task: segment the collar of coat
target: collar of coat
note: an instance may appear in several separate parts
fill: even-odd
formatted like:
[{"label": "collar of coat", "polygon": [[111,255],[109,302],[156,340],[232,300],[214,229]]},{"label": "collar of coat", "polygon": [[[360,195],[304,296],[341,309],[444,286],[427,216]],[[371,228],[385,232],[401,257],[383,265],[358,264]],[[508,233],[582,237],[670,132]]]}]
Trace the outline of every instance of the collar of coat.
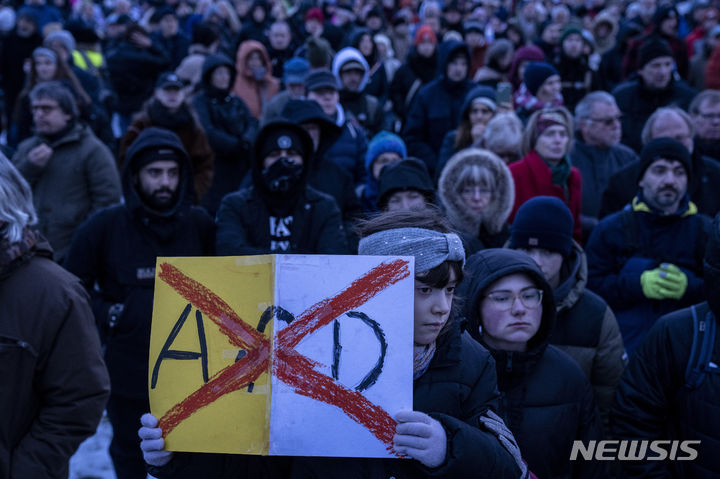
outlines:
[{"label": "collar of coat", "polygon": [[667,215],[653,208],[642,199],[641,194],[638,194],[632,201],[631,205],[633,212],[642,212],[664,216],[674,216],[685,217],[694,215],[698,213],[697,205],[690,201],[686,193],[684,200],[683,198],[677,211],[669,215]]}]

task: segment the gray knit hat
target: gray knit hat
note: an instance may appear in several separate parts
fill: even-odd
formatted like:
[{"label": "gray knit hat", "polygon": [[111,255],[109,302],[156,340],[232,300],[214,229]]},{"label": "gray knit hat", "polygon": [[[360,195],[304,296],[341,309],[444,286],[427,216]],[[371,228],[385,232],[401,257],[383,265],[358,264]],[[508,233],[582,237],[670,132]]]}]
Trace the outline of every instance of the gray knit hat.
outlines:
[{"label": "gray knit hat", "polygon": [[76,46],[76,42],[73,36],[69,31],[65,30],[59,30],[51,33],[46,37],[43,43],[44,47],[51,47],[54,41],[59,41],[71,56]]},{"label": "gray knit hat", "polygon": [[463,245],[458,235],[451,233],[442,233],[437,231],[420,228],[396,228],[378,232],[361,239],[359,243],[358,252],[361,255],[390,256],[415,256],[415,274],[428,271],[447,261],[460,261],[464,267],[465,253]]}]

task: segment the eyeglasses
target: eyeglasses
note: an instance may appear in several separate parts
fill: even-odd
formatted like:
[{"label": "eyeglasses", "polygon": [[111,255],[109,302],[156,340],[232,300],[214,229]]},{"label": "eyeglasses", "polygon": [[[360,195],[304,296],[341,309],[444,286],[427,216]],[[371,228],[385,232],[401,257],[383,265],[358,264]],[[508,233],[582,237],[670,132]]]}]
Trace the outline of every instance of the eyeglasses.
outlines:
[{"label": "eyeglasses", "polygon": [[513,306],[515,299],[519,299],[522,305],[530,310],[539,307],[542,301],[543,291],[535,288],[529,288],[522,291],[517,295],[507,292],[500,291],[487,293],[486,297],[493,302],[493,304],[499,311],[509,311]]},{"label": "eyeglasses", "polygon": [[589,120],[595,122],[600,123],[604,126],[608,127],[613,125],[615,122],[619,122],[618,123],[622,121],[623,117],[622,115],[618,115],[616,116],[605,118],[594,118],[590,117]]},{"label": "eyeglasses", "polygon": [[492,195],[493,191],[479,186],[466,186],[461,189],[461,195],[466,196],[472,196],[476,194],[476,193],[483,197],[488,197]]},{"label": "eyeglasses", "polygon": [[705,120],[709,121],[716,120],[720,120],[720,113],[699,113],[699,116]]}]

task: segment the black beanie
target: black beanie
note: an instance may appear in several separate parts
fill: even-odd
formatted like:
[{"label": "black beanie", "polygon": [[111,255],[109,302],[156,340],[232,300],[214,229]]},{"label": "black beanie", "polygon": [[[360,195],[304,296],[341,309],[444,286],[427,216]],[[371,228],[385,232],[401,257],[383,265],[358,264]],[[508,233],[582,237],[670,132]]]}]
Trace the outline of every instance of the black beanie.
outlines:
[{"label": "black beanie", "polygon": [[259,159],[262,161],[274,150],[284,149],[293,150],[299,153],[305,160],[310,152],[305,150],[305,145],[297,131],[293,129],[280,127],[268,132],[268,134],[263,140],[262,144],[258,146]]},{"label": "black beanie", "polygon": [[132,163],[132,172],[135,173],[139,172],[145,166],[156,161],[173,161],[180,165],[182,164],[181,157],[176,150],[171,148],[157,147],[150,147],[139,152]]},{"label": "black beanie", "polygon": [[673,53],[667,42],[655,36],[651,36],[642,43],[638,51],[638,69],[642,69],[646,64],[659,57],[673,57]]},{"label": "black beanie", "polygon": [[672,161],[679,161],[685,168],[688,179],[692,176],[692,163],[690,155],[688,151],[684,145],[678,141],[671,138],[663,137],[654,139],[649,142],[643,147],[640,158],[640,168],[637,183],[641,180],[647,170],[653,162],[660,159],[664,159]]},{"label": "black beanie", "polygon": [[428,202],[432,202],[434,187],[426,166],[423,161],[415,158],[407,158],[407,159],[385,166],[382,170],[379,178],[378,195],[378,204],[381,209],[384,209],[391,195],[397,191],[416,190],[422,193],[426,198]]},{"label": "black beanie", "polygon": [[548,78],[555,75],[559,75],[559,72],[553,66],[546,62],[530,62],[525,68],[523,76],[523,81],[528,90],[533,96],[536,95],[539,90]]},{"label": "black beanie", "polygon": [[510,249],[528,249],[537,248],[559,253],[564,257],[568,257],[571,251],[573,242],[573,217],[568,207],[558,197],[538,196],[530,199],[519,208],[511,228]]}]

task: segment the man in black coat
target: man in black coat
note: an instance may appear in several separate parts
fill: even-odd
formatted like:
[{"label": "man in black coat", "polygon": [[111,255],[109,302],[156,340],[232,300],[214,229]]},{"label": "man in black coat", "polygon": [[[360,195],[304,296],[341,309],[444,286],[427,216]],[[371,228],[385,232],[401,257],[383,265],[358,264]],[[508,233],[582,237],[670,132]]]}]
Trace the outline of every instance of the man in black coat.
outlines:
[{"label": "man in black coat", "polygon": [[211,219],[203,209],[192,206],[193,194],[192,171],[189,158],[177,136],[168,130],[151,127],[142,131],[129,149],[123,177],[124,204],[105,209],[90,218],[77,230],[64,266],[81,279],[92,298],[96,322],[104,338],[107,364],[111,379],[112,391],[107,409],[114,431],[110,452],[119,479],[145,477],[145,465],[138,445],[137,428],[139,417],[149,409],[147,385],[147,371],[156,258],[160,256],[199,256],[212,255],[214,246],[214,227]]},{"label": "man in black coat", "polygon": [[[613,410],[613,434],[620,439],[653,440],[666,440],[666,450],[670,449],[670,440],[691,441],[695,443],[678,446],[677,459],[696,456],[695,460],[650,460],[621,462],[625,478],[672,477],[689,477],[700,479],[720,476],[720,429],[718,425],[718,399],[720,392],[720,333],[709,336],[712,322],[717,326],[720,304],[720,215],[714,221],[704,257],[704,287],[706,302],[668,314],[658,320],[632,359],[621,381]],[[700,365],[705,369],[695,379],[687,374],[689,363],[693,358],[692,352],[699,353],[700,345],[694,348],[694,327],[700,328],[705,325],[705,336],[713,340],[708,343],[712,352]],[[648,450],[648,455],[658,456]]]},{"label": "man in black coat", "polygon": [[674,79],[673,70],[673,52],[665,41],[655,38],[651,38],[640,46],[638,57],[638,78],[620,84],[612,92],[620,109],[624,115],[622,122],[623,132],[622,143],[632,148],[638,153],[641,149],[641,131],[645,122],[657,108],[672,105],[687,109],[696,92],[683,81]]},{"label": "man in black coat", "polygon": [[456,41],[441,43],[438,58],[438,67],[439,77],[421,88],[410,107],[403,133],[408,150],[408,155],[420,158],[426,163],[431,177],[435,177],[436,165],[442,142],[447,132],[457,127],[459,122],[461,109],[467,93],[473,85],[469,77],[470,57],[467,45]]},{"label": "man in black coat", "polygon": [[223,199],[217,214],[217,254],[222,255],[246,255],[275,253],[302,254],[345,254],[349,252],[339,207],[333,198],[307,185],[309,175],[312,167],[313,141],[309,134],[300,126],[280,118],[264,126],[258,134],[253,149],[252,186],[228,195]]}]

